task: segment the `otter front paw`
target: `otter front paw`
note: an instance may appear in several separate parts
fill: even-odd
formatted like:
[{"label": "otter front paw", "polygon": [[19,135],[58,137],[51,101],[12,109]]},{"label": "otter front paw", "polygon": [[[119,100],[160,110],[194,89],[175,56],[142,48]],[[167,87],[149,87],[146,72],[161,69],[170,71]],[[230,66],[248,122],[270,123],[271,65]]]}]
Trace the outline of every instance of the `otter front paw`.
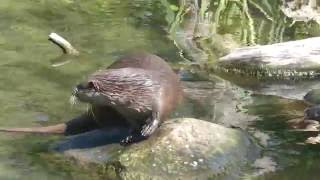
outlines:
[{"label": "otter front paw", "polygon": [[155,131],[159,126],[160,123],[159,120],[155,119],[150,122],[146,124],[142,127],[141,135],[145,137],[148,137],[155,132]]},{"label": "otter front paw", "polygon": [[133,143],[133,136],[131,135],[129,136],[128,136],[124,139],[120,141],[120,145],[124,146],[131,145],[129,144]]},{"label": "otter front paw", "polygon": [[133,143],[138,142],[145,139],[146,138],[140,135],[131,135],[129,136],[128,136],[124,139],[120,141],[120,145],[125,146],[127,146]]}]

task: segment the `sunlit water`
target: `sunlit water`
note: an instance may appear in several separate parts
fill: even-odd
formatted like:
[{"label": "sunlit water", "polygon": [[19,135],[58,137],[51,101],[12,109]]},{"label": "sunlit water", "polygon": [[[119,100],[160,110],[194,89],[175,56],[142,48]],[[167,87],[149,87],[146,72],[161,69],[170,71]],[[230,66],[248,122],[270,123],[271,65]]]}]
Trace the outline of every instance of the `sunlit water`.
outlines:
[{"label": "sunlit water", "polygon": [[[65,122],[88,108],[84,105],[70,105],[69,100],[73,86],[82,80],[89,74],[100,68],[105,67],[118,57],[126,52],[136,50],[143,50],[158,54],[174,63],[182,60],[179,55],[179,51],[169,38],[166,31],[169,26],[165,20],[165,10],[158,1],[129,0],[121,1],[114,0],[110,1],[102,0],[89,1],[85,0],[26,0],[22,1],[2,0],[0,4],[0,96],[0,126],[8,127],[35,126]],[[317,168],[320,163],[318,149],[314,146],[306,146],[297,144],[306,138],[305,134],[290,131],[285,121],[294,118],[302,112],[305,106],[301,101],[291,101],[281,98],[258,95],[252,98],[252,103],[246,107],[247,113],[257,117],[257,121],[251,126],[271,136],[264,155],[272,157],[278,164],[276,172],[268,174],[260,178],[273,179],[309,179],[320,175]],[[99,179],[100,175],[89,171],[84,171],[50,150],[51,144],[62,137],[48,136],[0,133],[0,179]],[[218,29],[219,33],[231,33],[245,44],[250,44],[253,37],[257,38],[254,43],[269,43],[292,39],[297,39],[308,36],[317,35],[318,31],[310,31],[311,34],[303,34],[304,25],[298,24],[282,31],[286,26],[282,23],[271,23],[258,15],[256,20],[262,22],[256,29],[260,29],[256,35],[251,37],[240,32],[239,17],[228,16],[231,20]],[[80,51],[80,57],[61,57],[62,51],[47,40],[50,32],[55,32],[65,37]],[[205,117],[205,113],[198,109],[194,116]],[[291,28],[302,29],[294,32]]]}]

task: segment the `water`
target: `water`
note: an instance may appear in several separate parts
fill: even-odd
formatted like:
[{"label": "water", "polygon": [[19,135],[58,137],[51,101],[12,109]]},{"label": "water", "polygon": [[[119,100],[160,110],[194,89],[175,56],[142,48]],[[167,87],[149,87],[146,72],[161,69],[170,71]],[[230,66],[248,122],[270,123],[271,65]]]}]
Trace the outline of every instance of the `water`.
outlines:
[{"label": "water", "polygon": [[[0,4],[0,69],[1,73],[0,98],[0,127],[36,126],[64,122],[86,110],[86,105],[71,106],[68,101],[71,94],[72,87],[85,78],[90,73],[107,66],[114,60],[128,51],[143,50],[158,54],[174,62],[179,60],[176,48],[167,37],[165,29],[167,23],[161,18],[163,12],[154,10],[158,5],[143,1],[107,1],[101,0],[93,1],[79,0],[75,1],[69,0],[31,0],[21,1],[3,0]],[[54,153],[48,151],[50,144],[61,137],[14,134],[6,134],[2,133],[0,137],[0,179],[71,179],[87,179],[98,178],[98,175],[93,175],[88,172],[83,172],[60,159],[55,157]],[[60,49],[47,40],[50,32],[56,32],[70,41],[80,52],[80,57],[60,57],[62,53]],[[56,67],[52,66],[67,61],[64,65]]]},{"label": "water", "polygon": [[[284,41],[301,39],[310,37],[319,36],[319,25],[313,22],[306,23],[302,22],[294,22],[282,14],[280,9],[281,3],[275,0],[253,1],[202,1],[202,5],[200,9],[204,14],[199,13],[201,24],[195,27],[200,38],[196,39],[197,45],[197,53],[187,48],[195,48],[191,45],[181,43],[180,47],[185,53],[188,59],[195,57],[200,60],[204,57],[214,62],[217,58],[217,54],[221,54],[225,53],[223,48],[218,46],[227,46],[231,44],[245,45],[268,44]],[[276,171],[271,172],[260,175],[255,179],[318,179],[319,172],[317,170],[320,164],[319,155],[319,145],[307,145],[303,144],[307,137],[314,136],[318,133],[296,132],[288,125],[287,121],[291,119],[303,116],[303,111],[306,105],[303,101],[286,99],[275,96],[268,96],[259,94],[248,97],[251,101],[240,110],[253,117],[254,121],[247,127],[252,134],[257,137],[257,132],[262,133],[259,138],[264,148],[262,155],[266,157],[270,157],[276,164]],[[280,88],[279,84],[286,84],[286,82],[269,82],[265,83],[255,79],[250,79],[243,77],[233,77],[229,74],[223,77],[244,88],[257,89],[270,86],[274,83],[274,87],[269,89],[269,94],[275,94],[270,92]],[[305,94],[309,89],[307,84],[302,92],[290,93],[290,88],[297,89],[299,82],[290,82],[286,88],[291,97],[297,97],[299,93]],[[216,35],[214,36],[207,32],[208,29]],[[234,116],[234,121],[240,117]],[[206,8],[205,3],[211,4]],[[218,40],[222,36],[222,43]],[[261,137],[266,137],[263,142]],[[181,32],[181,26],[177,29]],[[185,28],[185,32],[191,29]],[[177,37],[175,33],[172,33],[174,37]],[[201,48],[202,54],[198,53]],[[192,24],[190,19],[189,25]]]},{"label": "water", "polygon": [[[258,170],[254,174],[261,175],[253,179],[318,179],[319,174],[317,170],[320,163],[319,158],[319,149],[318,145],[307,145],[303,144],[307,137],[314,136],[319,133],[295,132],[288,124],[287,120],[303,117],[303,110],[308,106],[301,99],[301,94],[304,95],[311,89],[307,81],[301,82],[262,82],[262,80],[246,77],[233,77],[230,73],[222,77],[227,79],[233,83],[245,89],[259,89],[263,94],[258,94],[246,96],[246,100],[234,98],[233,102],[228,103],[227,96],[223,96],[222,100],[227,102],[223,103],[216,101],[213,106],[215,110],[221,108],[220,113],[225,111],[232,120],[229,122],[228,118],[220,120],[216,113],[208,112],[215,115],[215,117],[202,116],[203,119],[228,125],[233,123],[232,121],[239,121],[239,125],[244,125],[251,134],[257,138],[257,139],[264,148],[262,156],[270,158],[275,162],[276,169],[269,168],[269,173],[261,174],[262,170]],[[281,2],[274,0],[254,1],[210,1],[202,0],[199,8],[198,19],[191,17],[192,12],[186,15],[190,18],[185,18],[183,24],[174,25],[173,29],[170,34],[176,41],[185,58],[191,61],[211,60],[214,64],[218,57],[223,55],[230,49],[240,46],[262,44],[270,44],[285,41],[301,39],[311,37],[319,36],[319,25],[313,22],[294,22],[289,18],[285,17],[281,10]],[[185,41],[180,39],[193,35],[194,31],[197,36],[193,41]],[[237,111],[242,113],[235,115],[230,110],[229,106],[235,108],[242,107]],[[289,96],[295,98],[299,97],[301,100],[292,100],[279,97],[280,96]],[[238,119],[245,119],[240,114],[246,114],[249,122],[236,120]],[[269,96],[265,94],[274,94],[279,96]],[[232,104],[237,101],[240,106]],[[183,1],[192,4],[193,1]],[[299,89],[300,84],[303,88]]]},{"label": "water", "polygon": [[[85,78],[88,74],[106,66],[121,55],[128,51],[143,50],[155,53],[169,60],[173,65],[185,60],[179,56],[187,52],[182,46],[178,49],[173,41],[169,38],[168,31],[179,31],[173,27],[175,15],[179,10],[178,5],[171,1],[117,0],[108,1],[104,0],[89,1],[85,0],[26,0],[22,1],[2,0],[0,4],[0,106],[0,127],[38,126],[63,122],[83,112],[87,107],[83,105],[71,106],[68,101],[73,86]],[[319,176],[317,169],[320,163],[318,146],[299,145],[309,135],[301,132],[292,132],[285,121],[301,116],[306,105],[301,101],[284,99],[274,96],[257,95],[248,97],[249,102],[239,110],[255,119],[248,127],[254,132],[258,130],[265,134],[269,137],[263,155],[270,157],[277,162],[277,171],[260,176],[261,179],[311,179]],[[50,151],[50,145],[63,137],[0,133],[0,179],[102,179],[101,174],[91,171],[85,171],[62,157],[58,154]],[[241,45],[265,44],[319,35],[318,26],[314,24],[297,23],[292,26],[290,21],[279,13],[279,2],[269,1],[262,1],[260,9],[251,4],[250,9],[252,19],[241,20],[241,12],[236,9],[234,5],[228,5],[224,12],[218,13],[219,5],[215,0],[208,12],[212,11],[214,15],[211,21],[215,23],[220,15],[219,25],[213,28],[219,35],[229,34]],[[79,57],[61,57],[62,51],[46,39],[50,32],[55,32],[65,37],[81,52]],[[197,109],[197,105],[191,106],[193,113],[188,115],[213,121],[211,106],[202,105],[208,109]],[[210,38],[198,43],[213,60],[217,51],[208,51],[215,48]],[[220,93],[221,89],[212,87],[215,91]],[[232,100],[236,103],[244,99]],[[273,17],[273,22],[267,19]],[[204,103],[209,103],[208,98]],[[264,13],[260,12],[263,8]]]}]

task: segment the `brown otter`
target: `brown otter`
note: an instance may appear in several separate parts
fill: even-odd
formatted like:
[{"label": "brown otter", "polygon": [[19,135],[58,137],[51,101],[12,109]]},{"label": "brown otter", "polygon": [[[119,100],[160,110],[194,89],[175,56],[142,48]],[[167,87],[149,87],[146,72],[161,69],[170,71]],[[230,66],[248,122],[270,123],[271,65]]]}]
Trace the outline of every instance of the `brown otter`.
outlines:
[{"label": "brown otter", "polygon": [[132,133],[122,141],[122,144],[129,144],[148,137],[152,134],[167,117],[181,99],[182,97],[182,88],[178,77],[164,60],[158,56],[146,53],[134,53],[121,58],[112,64],[106,69],[98,71],[90,76],[87,81],[77,85],[73,91],[73,95],[82,102],[86,102],[91,104],[90,110],[79,117],[65,123],[47,127],[33,128],[22,128],[0,129],[3,131],[27,132],[54,133],[75,134],[91,130],[96,128],[108,126],[130,126]]}]

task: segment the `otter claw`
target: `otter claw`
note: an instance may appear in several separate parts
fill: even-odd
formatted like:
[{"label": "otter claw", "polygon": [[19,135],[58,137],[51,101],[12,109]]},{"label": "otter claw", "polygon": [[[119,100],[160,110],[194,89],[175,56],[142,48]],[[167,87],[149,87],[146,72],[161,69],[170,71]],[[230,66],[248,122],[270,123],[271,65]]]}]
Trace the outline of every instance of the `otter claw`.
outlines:
[{"label": "otter claw", "polygon": [[158,120],[155,120],[150,123],[143,126],[141,133],[142,136],[147,137],[154,133],[154,131],[158,128],[159,122]]},{"label": "otter claw", "polygon": [[125,146],[130,145],[133,141],[133,136],[131,135],[129,136],[128,136],[124,139],[120,141],[120,145]]},{"label": "otter claw", "polygon": [[131,136],[128,136],[124,139],[120,141],[120,145],[125,146],[127,146],[131,144],[145,139],[145,137],[138,135],[140,136],[136,135],[138,136],[133,135],[129,135]]},{"label": "otter claw", "polygon": [[145,126],[141,132],[141,135],[144,136],[148,136],[148,135],[152,134],[153,130],[150,125],[146,125],[148,126]]}]

